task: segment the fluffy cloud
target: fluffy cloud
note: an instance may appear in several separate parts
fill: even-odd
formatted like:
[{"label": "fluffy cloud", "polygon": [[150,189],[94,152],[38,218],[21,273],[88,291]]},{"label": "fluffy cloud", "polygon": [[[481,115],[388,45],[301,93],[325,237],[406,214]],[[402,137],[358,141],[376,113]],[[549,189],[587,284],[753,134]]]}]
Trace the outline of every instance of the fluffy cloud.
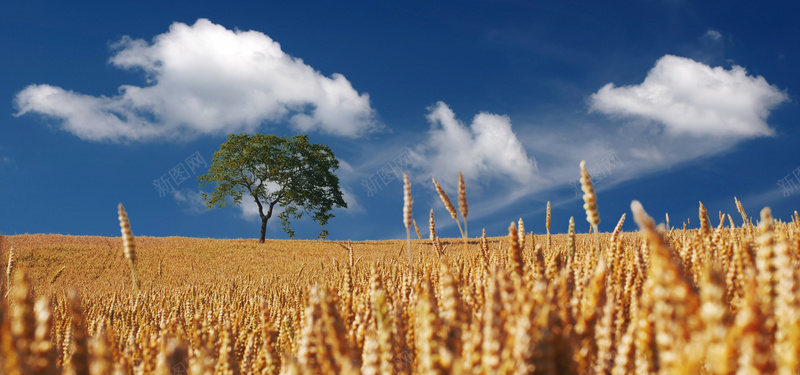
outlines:
[{"label": "fluffy cloud", "polygon": [[511,178],[521,183],[530,182],[535,178],[537,171],[536,162],[528,156],[514,132],[509,117],[482,112],[474,117],[469,127],[457,120],[453,111],[442,101],[429,108],[427,118],[431,126],[427,140],[417,151],[425,162],[424,168],[437,178],[447,181],[459,171],[463,172],[466,178],[487,177],[500,177]]},{"label": "fluffy cloud", "polygon": [[45,84],[29,86],[17,94],[15,101],[19,115],[34,113],[58,120],[62,128],[86,140],[101,141],[145,141],[159,139],[185,139],[202,135],[254,130],[264,123],[288,121],[297,131],[308,132],[315,131],[343,137],[358,137],[379,127],[367,93],[359,94],[345,77],[339,74],[326,77],[302,61],[283,52],[279,44],[259,31],[234,31],[200,18],[193,26],[175,22],[166,33],[156,36],[152,42],[125,37],[117,43],[110,63],[118,68],[141,71],[146,74],[148,85],[141,87],[124,85],[119,88],[119,94],[111,97],[86,95]]},{"label": "fluffy cloud", "polygon": [[771,135],[775,132],[767,125],[766,120],[772,108],[788,99],[786,94],[760,76],[751,77],[743,67],[734,66],[729,70],[719,67],[711,67],[688,58],[666,55],[659,59],[640,85],[617,87],[611,82],[591,96],[591,110],[610,115],[631,116],[655,121],[662,124],[666,133],[673,136],[678,135],[725,137],[737,139]]}]

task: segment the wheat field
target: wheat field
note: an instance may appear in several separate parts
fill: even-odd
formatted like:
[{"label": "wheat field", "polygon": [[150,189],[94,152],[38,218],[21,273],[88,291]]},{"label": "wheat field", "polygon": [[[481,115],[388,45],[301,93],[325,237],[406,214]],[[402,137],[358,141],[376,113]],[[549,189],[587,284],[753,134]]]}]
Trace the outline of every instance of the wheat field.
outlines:
[{"label": "wheat field", "polygon": [[[749,218],[736,199],[741,219],[720,212],[714,224],[702,204],[699,208],[700,229],[657,226],[637,201],[630,208],[639,232],[620,232],[623,216],[613,233],[575,234],[573,220],[566,234],[525,234],[522,220],[510,224],[508,236],[472,239],[421,238],[415,221],[403,220],[407,230],[413,222],[417,236],[412,240],[349,242],[317,241],[271,241],[130,237],[134,225],[120,207],[123,238],[40,235],[2,236],[2,263],[8,265],[0,286],[4,298],[0,305],[0,372],[9,374],[487,374],[796,374],[800,349],[800,301],[798,291],[798,263],[800,259],[800,216],[788,223],[774,220],[766,207],[756,219]],[[588,223],[599,223],[595,194],[588,186],[585,197]],[[550,230],[549,213],[540,221]]]}]

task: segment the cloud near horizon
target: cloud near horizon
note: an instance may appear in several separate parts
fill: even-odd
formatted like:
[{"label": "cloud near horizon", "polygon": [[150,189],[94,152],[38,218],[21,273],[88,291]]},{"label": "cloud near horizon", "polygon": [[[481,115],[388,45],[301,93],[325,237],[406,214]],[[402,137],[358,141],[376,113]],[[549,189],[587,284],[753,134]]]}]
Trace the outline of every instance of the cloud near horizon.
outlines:
[{"label": "cloud near horizon", "polygon": [[612,83],[608,83],[590,97],[591,110],[613,116],[640,118],[661,124],[666,135],[741,139],[774,135],[774,130],[765,122],[772,108],[788,100],[787,94],[769,83],[761,76],[750,76],[743,67],[735,65],[729,70],[719,67],[712,67],[688,58],[666,55],[659,59],[641,84],[617,87]]},{"label": "cloud near horizon", "polygon": [[481,112],[474,116],[471,124],[467,126],[457,119],[454,113],[446,103],[440,101],[428,108],[429,112],[426,117],[430,125],[427,139],[414,151],[418,158],[424,159],[423,170],[447,185],[455,182],[458,170],[462,172],[467,180],[494,178],[509,178],[519,183],[526,183],[535,180],[538,169],[535,159],[530,158],[512,128],[511,120],[508,116]]},{"label": "cloud near horizon", "polygon": [[[656,61],[644,80],[639,84],[619,87],[610,82],[587,98],[590,105],[589,112],[598,112],[607,115],[607,119],[598,121],[577,117],[567,119],[571,126],[561,126],[566,119],[558,118],[551,123],[539,125],[520,125],[520,139],[530,152],[535,152],[539,161],[539,172],[550,184],[538,185],[540,190],[554,188],[563,193],[570,192],[569,184],[577,182],[579,161],[586,160],[588,166],[598,165],[598,179],[604,179],[598,186],[602,190],[625,181],[635,179],[701,158],[719,154],[749,139],[774,135],[776,131],[766,123],[770,113],[776,106],[789,100],[786,92],[767,82],[764,77],[748,75],[743,67],[735,66],[730,69],[709,66],[688,58],[665,55]],[[620,162],[609,166],[602,161],[613,156]]]},{"label": "cloud near horizon", "polygon": [[265,123],[288,122],[296,130],[302,132],[316,132],[343,137],[356,138],[381,128],[367,93],[359,94],[343,75],[336,73],[326,77],[302,61],[283,52],[279,44],[261,32],[229,30],[206,19],[199,19],[192,25],[174,22],[167,32],[156,36],[152,42],[124,37],[114,45],[115,52],[109,62],[117,68],[144,72],[148,85],[141,87],[126,85],[120,86],[119,94],[111,97],[86,95],[47,84],[32,84],[21,91],[15,96],[16,115],[37,114],[56,120],[61,128],[85,140],[114,142],[189,139],[208,134],[212,135],[255,130]]}]

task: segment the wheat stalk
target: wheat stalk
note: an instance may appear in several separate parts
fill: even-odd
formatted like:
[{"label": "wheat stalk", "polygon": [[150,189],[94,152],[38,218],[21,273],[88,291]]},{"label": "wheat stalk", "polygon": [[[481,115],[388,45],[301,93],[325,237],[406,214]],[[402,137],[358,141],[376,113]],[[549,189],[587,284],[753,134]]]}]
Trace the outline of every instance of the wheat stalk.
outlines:
[{"label": "wheat stalk", "polygon": [[135,268],[136,258],[134,239],[129,221],[128,216],[121,202],[120,204],[119,202],[118,209],[119,220],[123,242],[123,249],[125,258],[128,260],[131,270],[132,279],[134,290],[138,290],[138,284],[136,280]]},{"label": "wheat stalk", "polygon": [[412,223],[414,227],[415,231],[416,234],[419,240],[421,240],[421,234],[418,226],[415,220],[412,220]]}]

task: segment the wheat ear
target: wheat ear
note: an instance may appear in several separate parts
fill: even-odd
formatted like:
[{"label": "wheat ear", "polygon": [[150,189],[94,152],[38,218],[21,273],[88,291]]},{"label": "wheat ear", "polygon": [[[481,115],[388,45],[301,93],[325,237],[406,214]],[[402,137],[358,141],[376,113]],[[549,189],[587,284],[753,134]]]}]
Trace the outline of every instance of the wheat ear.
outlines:
[{"label": "wheat ear", "polygon": [[68,328],[71,337],[72,353],[65,367],[65,373],[84,374],[89,374],[89,356],[87,334],[84,313],[80,298],[74,289],[70,289],[68,293],[67,308],[67,312],[71,318]]},{"label": "wheat ear", "polygon": [[489,257],[488,250],[489,252],[488,240],[486,234],[485,228],[483,228],[482,235],[480,245],[481,256],[483,263],[483,271],[488,273],[489,263]]},{"label": "wheat ear", "polygon": [[546,216],[546,220],[547,240],[547,248],[550,252],[551,244],[550,226],[551,222],[551,208],[550,201],[547,202]]},{"label": "wheat ear", "polygon": [[587,216],[587,220],[596,234],[598,231],[598,227],[600,220],[597,204],[597,197],[589,174],[586,168],[585,160],[582,160],[580,164],[580,170],[581,178],[580,176],[581,188],[584,193],[583,197],[584,203],[584,207]]},{"label": "wheat ear", "polygon": [[708,235],[710,231],[710,226],[709,222],[708,213],[702,202],[699,202],[699,206],[698,215],[700,221],[701,227],[701,231],[704,235]]},{"label": "wheat ear", "polygon": [[442,251],[441,244],[436,234],[434,217],[433,208],[430,212],[429,227],[429,232],[430,232],[429,236],[431,243],[433,247],[436,252],[437,256],[441,255]]},{"label": "wheat ear", "polygon": [[523,271],[522,248],[521,250],[519,235],[520,231],[516,228],[514,223],[512,222],[509,227],[509,248],[508,257],[511,268],[515,276],[521,280],[523,275],[522,269]]},{"label": "wheat ear", "polygon": [[132,281],[134,286],[134,290],[138,290],[138,286],[135,273],[136,254],[135,249],[134,239],[127,214],[121,202],[118,206],[119,219],[123,241],[123,249],[125,258],[129,261],[130,269],[131,267]]},{"label": "wheat ear", "polygon": [[430,239],[432,243],[436,237],[435,225],[433,209],[432,208],[430,212],[429,227],[429,239]]},{"label": "wheat ear", "polygon": [[11,277],[14,269],[15,263],[15,251],[13,245],[10,249],[9,253],[7,269],[6,276],[6,293],[5,298],[7,298],[10,293],[12,287],[11,282]]},{"label": "wheat ear", "polygon": [[459,210],[463,219],[464,223],[464,237],[467,238],[468,236],[467,225],[468,209],[468,205],[466,197],[466,192],[464,179],[463,174],[459,171],[458,175],[459,179],[458,184],[458,200]]},{"label": "wheat ear", "polygon": [[411,266],[413,261],[411,248],[410,245],[410,228],[412,224],[413,220],[412,215],[412,211],[413,199],[411,193],[411,184],[407,172],[404,172],[404,194],[403,219],[405,227],[407,231],[407,242],[409,262],[409,266]]},{"label": "wheat ear", "polygon": [[467,240],[468,238],[467,226],[468,206],[467,202],[466,195],[465,183],[463,178],[463,174],[459,170],[458,177],[459,177],[458,184],[458,200],[459,210],[463,219],[464,223],[464,229],[462,235],[464,242],[464,249],[467,250],[468,248]]},{"label": "wheat ear", "polygon": [[739,212],[742,218],[743,222],[743,227],[748,225],[749,221],[746,213],[740,201],[739,201],[737,197],[734,197],[735,202],[737,209]]},{"label": "wheat ear", "polygon": [[30,367],[34,374],[56,374],[56,351],[54,351],[52,336],[53,324],[53,317],[50,311],[50,299],[46,297],[40,297],[36,302],[34,310],[36,317],[36,328],[34,334],[34,340],[31,349]]},{"label": "wheat ear", "polygon": [[575,255],[576,250],[575,235],[575,229],[574,218],[570,217],[569,223],[568,236],[568,244],[567,248],[568,254],[568,259],[572,259]]},{"label": "wheat ear", "polygon": [[10,296],[11,303],[9,308],[10,316],[10,331],[17,349],[17,353],[24,362],[30,361],[30,349],[34,339],[35,326],[34,299],[31,280],[25,267],[23,267],[14,272],[14,288]]},{"label": "wheat ear", "polygon": [[[653,220],[646,212],[640,202],[632,201],[631,210],[643,236],[650,249],[651,255],[650,272],[647,280],[652,280],[653,315],[655,319],[655,340],[658,350],[659,368],[666,373],[698,373],[695,368],[700,364],[693,348],[697,344],[691,340],[692,332],[699,331],[702,321],[698,313],[700,306],[700,299],[679,259],[664,237],[657,229]],[[691,370],[683,371],[678,368]]]},{"label": "wheat ear", "polygon": [[66,266],[62,266],[50,279],[50,283],[52,284],[60,277],[64,270]]},{"label": "wheat ear", "polygon": [[438,182],[432,177],[432,181],[438,194],[439,194],[440,198],[453,219],[457,222],[458,227],[462,237],[464,237],[464,233],[461,227],[460,222],[458,219],[457,212],[455,207],[452,203],[449,197]]}]

